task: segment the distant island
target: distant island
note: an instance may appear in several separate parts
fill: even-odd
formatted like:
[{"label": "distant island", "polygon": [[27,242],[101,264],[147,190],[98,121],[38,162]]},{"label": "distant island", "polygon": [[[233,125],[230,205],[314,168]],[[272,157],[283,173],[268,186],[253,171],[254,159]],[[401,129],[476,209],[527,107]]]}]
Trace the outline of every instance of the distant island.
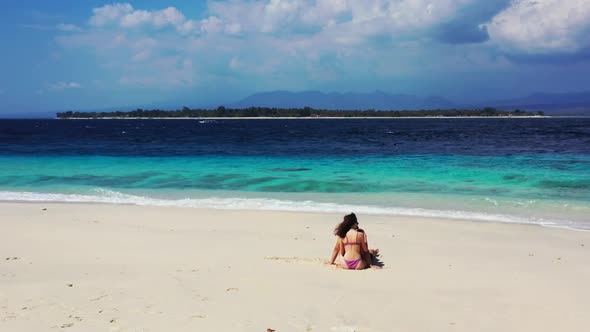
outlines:
[{"label": "distant island", "polygon": [[542,111],[533,113],[517,109],[512,111],[502,110],[488,107],[480,109],[414,110],[337,110],[315,109],[310,107],[298,108],[276,108],[260,107],[238,108],[233,109],[222,106],[213,109],[193,109],[185,107],[179,110],[148,110],[138,109],[133,111],[95,112],[80,112],[70,111],[56,113],[57,119],[76,119],[127,118],[377,118],[389,117],[393,118],[416,117],[516,117],[545,116]]},{"label": "distant island", "polygon": [[[318,114],[317,110],[360,110],[393,111],[405,112],[403,116],[445,116],[447,115],[417,114],[411,115],[408,111],[432,110],[471,111],[475,110],[480,112],[486,108],[494,108],[498,110],[522,110],[536,114],[540,111],[547,116],[565,116],[586,117],[590,116],[590,91],[559,93],[536,93],[513,99],[482,100],[469,102],[457,102],[436,95],[424,96],[405,94],[395,94],[378,91],[367,93],[326,93],[318,91],[303,91],[299,92],[281,91],[271,91],[252,94],[238,101],[220,101],[215,104],[206,104],[198,100],[184,99],[161,100],[157,102],[120,106],[110,106],[102,108],[95,107],[76,110],[86,113],[75,118],[121,117],[126,118],[131,116],[122,114],[131,110],[147,112],[167,110],[185,111],[182,105],[189,105],[206,113],[216,110],[216,105],[224,105],[226,110],[236,110],[236,114],[230,117],[244,117],[242,112],[247,109],[254,108],[275,109],[265,113],[277,113],[277,110],[286,110],[312,108],[314,114]],[[20,111],[9,113],[6,107],[4,111],[0,105],[0,118],[12,118],[21,119],[32,118],[36,119],[57,117],[55,111],[32,112]],[[156,117],[179,117],[170,113]],[[284,117],[303,117],[296,115],[281,113]],[[391,117],[391,114],[379,113],[379,116]],[[364,114],[356,114],[352,116],[368,117]],[[491,116],[505,116],[503,113]],[[100,112],[106,115],[93,115]],[[117,115],[115,111],[124,111]],[[63,117],[72,118],[71,114]],[[335,116],[330,114],[324,116],[331,117]],[[470,116],[464,114],[458,116]]]}]

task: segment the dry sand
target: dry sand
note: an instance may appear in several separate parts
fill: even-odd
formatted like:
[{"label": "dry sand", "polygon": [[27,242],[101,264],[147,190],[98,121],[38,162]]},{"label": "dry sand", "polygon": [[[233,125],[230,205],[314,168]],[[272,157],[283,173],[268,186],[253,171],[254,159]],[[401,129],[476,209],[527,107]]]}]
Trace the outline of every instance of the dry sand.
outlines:
[{"label": "dry sand", "polygon": [[0,203],[0,331],[264,331],[268,328],[286,331],[590,331],[590,232],[575,231],[534,226],[394,217],[359,215],[360,225],[368,232],[370,245],[381,249],[382,270],[346,271],[322,263],[329,257],[334,240],[331,231],[342,215],[249,211],[231,211],[107,205]]}]

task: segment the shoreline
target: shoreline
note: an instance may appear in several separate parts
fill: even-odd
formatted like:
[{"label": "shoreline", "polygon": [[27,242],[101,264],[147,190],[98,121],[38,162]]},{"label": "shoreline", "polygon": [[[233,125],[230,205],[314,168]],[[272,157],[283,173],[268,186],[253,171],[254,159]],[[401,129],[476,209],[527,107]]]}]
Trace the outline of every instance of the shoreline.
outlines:
[{"label": "shoreline", "polygon": [[[99,196],[91,196],[81,195],[87,198],[86,200],[81,198],[69,200],[47,199],[0,199],[0,204],[61,204],[109,206],[127,206],[153,208],[177,208],[197,211],[201,210],[256,212],[269,212],[315,214],[328,215],[342,213],[349,210],[353,210],[366,215],[381,217],[419,219],[424,218],[441,221],[519,225],[535,226],[581,232],[590,232],[590,229],[579,226],[575,226],[564,224],[572,221],[533,217],[527,218],[518,215],[502,214],[493,214],[483,211],[451,210],[443,210],[424,208],[395,207],[388,210],[384,207],[345,204],[341,206],[336,203],[329,203],[315,202],[317,206],[310,207],[306,206],[284,206],[280,207],[272,206],[262,206],[254,200],[249,206],[244,206],[243,201],[249,201],[249,198],[232,198],[242,201],[240,206],[229,206],[225,203],[219,203],[221,207],[208,200],[206,206],[198,204],[194,205],[187,204],[179,205],[173,203],[177,200],[167,200],[155,199],[150,203],[145,203],[130,201],[123,201],[117,202],[101,200]],[[289,201],[277,200],[284,203],[308,203],[310,202]],[[201,199],[193,199],[197,202]]]},{"label": "shoreline", "polygon": [[10,331],[48,330],[52,328],[89,331],[138,330],[263,331],[269,327],[278,331],[441,331],[466,332],[582,330],[590,324],[586,309],[590,304],[588,256],[590,234],[550,228],[463,221],[443,222],[429,218],[411,218],[357,214],[362,227],[367,231],[370,247],[380,249],[383,270],[344,271],[322,263],[330,254],[334,241],[332,229],[342,218],[341,214],[296,213],[292,212],[202,210],[161,207],[129,206],[121,205],[0,203],[0,224],[3,228],[0,253],[0,329]]}]

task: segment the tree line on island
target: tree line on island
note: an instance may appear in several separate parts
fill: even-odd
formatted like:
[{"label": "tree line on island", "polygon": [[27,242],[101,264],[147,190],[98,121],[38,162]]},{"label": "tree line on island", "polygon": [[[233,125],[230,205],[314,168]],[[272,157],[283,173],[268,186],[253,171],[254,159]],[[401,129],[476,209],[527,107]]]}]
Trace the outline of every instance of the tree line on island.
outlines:
[{"label": "tree line on island", "polygon": [[488,107],[481,109],[411,110],[336,110],[314,109],[310,107],[298,108],[280,108],[254,107],[239,109],[233,109],[220,106],[215,109],[192,109],[187,107],[177,110],[162,110],[158,109],[152,110],[137,109],[133,111],[95,112],[82,112],[74,111],[60,112],[56,114],[58,119],[87,118],[200,118],[253,118],[260,117],[277,118],[281,117],[294,118],[303,118],[316,117],[320,118],[341,117],[349,118],[360,117],[391,117],[395,118],[406,117],[490,117],[544,116],[542,111],[534,113],[520,110],[507,111]]}]

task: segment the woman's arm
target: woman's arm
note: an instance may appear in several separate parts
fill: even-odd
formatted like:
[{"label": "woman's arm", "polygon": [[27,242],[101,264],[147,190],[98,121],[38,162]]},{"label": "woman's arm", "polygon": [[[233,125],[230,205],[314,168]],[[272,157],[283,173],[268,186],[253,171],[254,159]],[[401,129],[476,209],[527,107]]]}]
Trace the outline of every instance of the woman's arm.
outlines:
[{"label": "woman's arm", "polygon": [[372,261],[371,256],[369,251],[367,233],[363,231],[363,238],[361,246],[361,255],[366,264],[366,266],[371,266]]},{"label": "woman's arm", "polygon": [[340,240],[337,236],[337,238],[332,254],[330,260],[326,263],[330,264],[334,264],[337,256],[340,251]]},{"label": "woman's arm", "polygon": [[362,246],[361,249],[361,255],[367,267],[369,267],[373,269],[381,269],[380,265],[375,265],[371,264],[373,263],[370,251],[369,251],[367,235],[364,233]]}]

